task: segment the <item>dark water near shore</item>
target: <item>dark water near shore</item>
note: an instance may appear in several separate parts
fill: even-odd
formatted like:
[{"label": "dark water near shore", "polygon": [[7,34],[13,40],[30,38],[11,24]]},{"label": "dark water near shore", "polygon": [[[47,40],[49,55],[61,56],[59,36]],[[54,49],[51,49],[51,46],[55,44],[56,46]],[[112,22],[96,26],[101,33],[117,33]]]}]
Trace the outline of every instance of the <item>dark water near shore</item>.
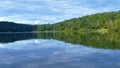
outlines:
[{"label": "dark water near shore", "polygon": [[81,34],[75,33],[0,33],[0,68],[119,68],[120,66],[120,58],[119,60],[120,54],[120,33],[108,33],[104,34],[94,33],[79,33]]}]

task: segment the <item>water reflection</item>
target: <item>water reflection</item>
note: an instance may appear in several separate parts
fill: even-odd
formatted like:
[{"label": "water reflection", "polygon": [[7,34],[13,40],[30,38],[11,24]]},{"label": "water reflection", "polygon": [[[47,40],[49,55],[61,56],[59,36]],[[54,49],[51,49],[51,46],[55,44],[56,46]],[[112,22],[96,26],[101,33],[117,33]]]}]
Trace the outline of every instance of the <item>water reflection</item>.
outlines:
[{"label": "water reflection", "polygon": [[0,33],[0,43],[8,43],[17,41],[22,40],[24,40],[36,38],[36,34],[32,33]]},{"label": "water reflection", "polygon": [[[119,68],[120,59],[117,58],[120,56],[119,50],[111,50],[97,49],[85,47],[76,45],[76,46],[72,44],[61,42],[63,41],[51,40],[44,40],[40,39],[39,42],[40,43],[33,42],[36,40],[26,40],[26,42],[21,41],[13,43],[14,44],[8,44],[0,49],[0,67],[3,68],[36,68],[41,68],[39,67],[46,68],[68,68],[66,67],[73,68],[106,68],[112,68],[114,67]],[[20,46],[20,43],[23,44],[23,43],[25,44]]]},{"label": "water reflection", "polygon": [[98,48],[109,49],[120,49],[120,34],[118,33],[111,32],[111,33],[102,34],[100,33],[48,33],[42,34],[38,34],[37,33],[38,37],[46,39],[47,38],[48,39],[53,38],[51,39],[55,39],[69,43],[82,45],[90,47]]},{"label": "water reflection", "polygon": [[[57,40],[62,41],[73,44],[77,44],[85,46],[97,48],[110,49],[120,49],[120,34],[118,33],[111,32],[111,33],[102,34],[100,33],[21,33],[15,34],[17,33],[9,34],[0,34],[0,43],[8,43],[17,41],[22,40],[33,39],[53,39]],[[38,42],[37,40],[35,41]]]},{"label": "water reflection", "polygon": [[[0,37],[0,68],[42,68],[40,67],[45,68],[114,68],[112,67],[119,68],[120,66],[120,59],[118,59],[120,55],[120,50],[110,50],[113,49],[120,49],[111,47],[113,42],[115,43],[115,45],[116,47],[118,43],[119,45],[119,34],[117,37],[116,34],[111,36],[107,34],[98,34],[88,33],[89,36],[87,36],[83,33],[84,34],[78,34],[74,33],[68,34],[62,33],[64,34],[56,33],[47,33],[43,34],[39,33],[40,34],[33,34],[29,36],[29,34],[20,34],[14,34],[12,35],[14,36],[8,37],[13,34],[11,34],[9,36],[5,35],[7,36],[6,39],[8,38],[8,41],[4,41],[4,43],[1,39],[6,36],[1,35],[3,37]],[[109,46],[108,45],[107,43],[111,44],[110,45],[110,47],[103,47],[103,45]],[[25,37],[24,41],[23,38],[17,38],[17,37]],[[91,44],[96,45],[98,44],[98,47],[94,46]],[[98,40],[98,38],[100,42],[97,42]],[[108,49],[103,49],[105,48],[110,48]],[[86,46],[90,46],[91,47],[86,47]],[[97,48],[101,48],[102,49],[97,49]],[[28,37],[26,37],[24,36],[28,36]],[[99,46],[100,44],[101,46],[101,47]],[[22,36],[17,36],[20,35]],[[96,48],[91,48],[94,47]],[[15,36],[16,38],[14,38]],[[94,43],[98,43],[96,44]],[[13,37],[13,40],[12,38]],[[106,42],[107,41],[109,42]],[[84,45],[85,44],[87,45]]]}]

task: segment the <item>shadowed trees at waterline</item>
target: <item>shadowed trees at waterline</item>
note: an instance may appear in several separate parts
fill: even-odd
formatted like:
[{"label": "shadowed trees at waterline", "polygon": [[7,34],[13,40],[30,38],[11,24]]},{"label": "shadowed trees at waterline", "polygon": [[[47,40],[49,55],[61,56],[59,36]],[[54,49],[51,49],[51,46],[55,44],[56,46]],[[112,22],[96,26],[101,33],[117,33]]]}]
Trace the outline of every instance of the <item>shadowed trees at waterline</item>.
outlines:
[{"label": "shadowed trees at waterline", "polygon": [[37,26],[35,25],[21,24],[16,23],[12,22],[5,21],[1,21],[0,24],[0,32],[31,32],[37,29]]}]

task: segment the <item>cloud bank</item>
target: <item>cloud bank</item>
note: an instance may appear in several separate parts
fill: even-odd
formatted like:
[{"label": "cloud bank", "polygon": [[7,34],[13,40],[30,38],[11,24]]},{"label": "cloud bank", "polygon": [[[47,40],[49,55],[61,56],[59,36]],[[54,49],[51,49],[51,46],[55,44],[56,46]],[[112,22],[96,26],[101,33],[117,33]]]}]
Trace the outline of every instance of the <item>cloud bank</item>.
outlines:
[{"label": "cloud bank", "polygon": [[76,17],[80,17],[86,15],[102,12],[113,11],[118,11],[120,7],[119,5],[120,1],[116,0],[14,0],[16,1],[10,0],[0,0],[0,21],[11,21],[19,23],[30,24],[45,24],[50,23],[50,24],[54,23],[68,19]]}]

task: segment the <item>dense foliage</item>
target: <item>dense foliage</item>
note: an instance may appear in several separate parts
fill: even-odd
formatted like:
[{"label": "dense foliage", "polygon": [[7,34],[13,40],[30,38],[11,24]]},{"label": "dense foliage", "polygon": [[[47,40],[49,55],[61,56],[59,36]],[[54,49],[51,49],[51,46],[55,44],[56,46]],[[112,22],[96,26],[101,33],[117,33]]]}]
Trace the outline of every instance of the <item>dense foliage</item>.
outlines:
[{"label": "dense foliage", "polygon": [[18,24],[13,22],[1,21],[0,24],[0,32],[30,32],[35,30],[36,29],[35,25],[30,25],[22,24]]},{"label": "dense foliage", "polygon": [[55,24],[51,24],[39,25],[37,29],[39,31],[62,31],[60,30],[64,31],[62,30],[67,31],[65,30],[70,31],[80,31],[82,29],[107,29],[111,30],[120,31],[120,11],[118,12],[109,12],[99,13],[91,15],[83,16],[84,17],[75,18],[68,20],[63,21]]}]

